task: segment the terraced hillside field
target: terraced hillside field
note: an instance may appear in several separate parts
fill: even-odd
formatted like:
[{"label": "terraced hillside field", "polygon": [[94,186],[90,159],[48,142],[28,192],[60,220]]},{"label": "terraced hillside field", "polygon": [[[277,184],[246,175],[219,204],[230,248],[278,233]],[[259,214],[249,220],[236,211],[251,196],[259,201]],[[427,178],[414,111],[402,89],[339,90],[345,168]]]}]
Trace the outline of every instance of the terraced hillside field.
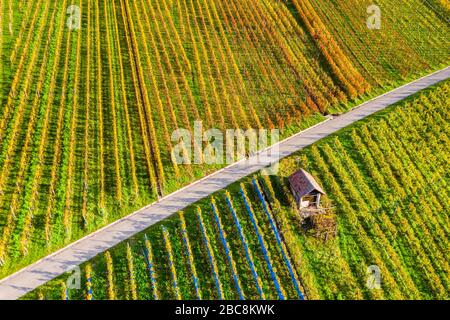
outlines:
[{"label": "terraced hillside field", "polygon": [[[388,12],[386,28],[370,32],[363,29],[366,24],[366,1],[356,1],[352,6],[340,8],[334,0],[317,7],[322,1],[234,0],[230,1],[184,0],[50,1],[0,0],[0,278],[93,231],[220,167],[216,165],[177,165],[172,160],[172,132],[179,128],[192,129],[195,120],[202,120],[205,128],[280,128],[285,137],[322,119],[325,113],[348,109],[352,105],[392,86],[448,64],[449,58],[446,35],[450,27],[444,16],[445,5],[435,1],[433,8],[423,1],[401,1],[404,7],[384,1],[380,6]],[[395,52],[401,44],[401,50],[401,64],[394,61]],[[404,28],[405,20],[413,21],[413,28]],[[341,32],[344,21],[348,28],[353,34]],[[329,9],[342,13],[331,17]],[[364,47],[371,56],[361,54]]]},{"label": "terraced hillside field", "polygon": [[[82,265],[83,283],[79,290],[66,289],[67,274],[38,289],[25,298],[66,299],[262,299],[446,299],[450,288],[449,269],[449,194],[449,109],[448,99],[450,84],[448,80],[442,83],[315,144],[281,162],[281,172],[276,176],[258,175],[241,181],[154,227]],[[328,194],[323,201],[325,207],[332,207],[338,226],[337,237],[325,241],[314,236],[312,231],[301,227],[294,200],[286,178],[301,167],[312,173]],[[368,289],[368,266],[377,266],[381,273],[381,289]]]}]

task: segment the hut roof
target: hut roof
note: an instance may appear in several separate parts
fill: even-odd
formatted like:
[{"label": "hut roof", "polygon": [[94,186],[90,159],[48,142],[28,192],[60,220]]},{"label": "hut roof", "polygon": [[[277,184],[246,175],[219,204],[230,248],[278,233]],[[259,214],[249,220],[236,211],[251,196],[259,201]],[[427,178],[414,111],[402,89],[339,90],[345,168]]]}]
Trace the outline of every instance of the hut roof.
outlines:
[{"label": "hut roof", "polygon": [[301,197],[316,192],[323,194],[326,194],[321,187],[312,176],[312,175],[305,171],[306,170],[301,169],[289,177],[289,181],[291,186],[300,198]]}]

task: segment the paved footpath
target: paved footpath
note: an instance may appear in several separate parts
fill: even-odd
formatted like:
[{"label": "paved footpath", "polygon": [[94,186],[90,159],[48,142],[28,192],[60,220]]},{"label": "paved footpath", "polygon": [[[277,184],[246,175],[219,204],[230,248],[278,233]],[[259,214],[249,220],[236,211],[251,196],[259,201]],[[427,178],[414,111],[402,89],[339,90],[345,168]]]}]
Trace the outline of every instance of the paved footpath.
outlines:
[{"label": "paved footpath", "polygon": [[7,300],[17,299],[36,288],[62,274],[73,267],[88,260],[156,223],[244,177],[258,171],[279,160],[347,126],[389,106],[415,93],[450,77],[450,67],[447,68],[410,83],[369,101],[361,105],[349,112],[334,118],[330,118],[319,124],[295,135],[260,153],[258,161],[244,160],[236,163],[163,198],[158,202],[150,205],[99,230],[19,271],[0,281],[0,300]]}]

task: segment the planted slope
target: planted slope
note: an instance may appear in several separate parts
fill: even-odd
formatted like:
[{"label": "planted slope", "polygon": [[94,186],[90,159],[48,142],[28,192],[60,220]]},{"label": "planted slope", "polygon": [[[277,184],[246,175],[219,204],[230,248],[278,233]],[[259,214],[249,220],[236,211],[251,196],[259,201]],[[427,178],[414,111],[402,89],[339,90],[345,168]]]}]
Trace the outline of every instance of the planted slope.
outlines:
[{"label": "planted slope", "polygon": [[[41,0],[27,3],[4,0],[0,5],[2,33],[1,53],[0,166],[0,274],[5,275],[78,238],[217,168],[217,166],[177,166],[171,162],[171,133],[178,128],[192,129],[194,120],[203,120],[205,127],[229,128],[242,127],[266,128],[279,127],[289,124],[296,130],[309,124],[303,119],[308,115],[324,109],[342,95],[325,68],[315,58],[317,50],[283,4],[276,3],[184,1],[96,2],[82,0],[74,2]],[[70,29],[68,22],[77,20],[80,13],[80,29]],[[67,11],[71,4],[79,8]],[[263,17],[269,27],[260,24]],[[276,106],[278,114],[271,111]]]},{"label": "planted slope", "polygon": [[447,35],[450,27],[449,22],[448,1],[436,1],[408,0],[394,1],[382,0],[375,3],[379,7],[380,19],[380,29],[369,29],[367,23],[371,24],[374,20],[369,19],[379,12],[373,8],[374,2],[367,0],[333,1],[311,0],[306,1],[290,0],[289,4],[293,12],[298,14],[299,21],[306,24],[310,21],[315,24],[314,30],[315,38],[319,44],[335,43],[353,63],[367,81],[374,86],[382,86],[398,82],[399,80],[420,74],[422,70],[428,70],[448,65],[450,56]]},{"label": "planted slope", "polygon": [[[301,152],[282,161],[280,174],[272,177],[258,176],[233,185],[227,190],[186,209],[184,214],[176,215],[159,225],[147,229],[148,241],[141,234],[131,239],[134,265],[130,272],[130,251],[125,243],[109,250],[114,264],[113,276],[105,264],[110,258],[99,256],[86,263],[94,269],[94,291],[99,299],[110,298],[108,288],[114,287],[117,297],[145,299],[174,299],[180,296],[186,299],[238,299],[243,297],[247,299],[299,299],[303,297],[311,299],[445,299],[449,288],[448,265],[449,200],[448,153],[449,149],[448,102],[450,83],[447,81],[347,129],[308,148]],[[301,166],[311,172],[328,194],[322,201],[323,206],[333,208],[338,224],[338,236],[327,241],[319,240],[301,225],[286,178]],[[48,299],[59,299],[66,276],[62,276],[25,297],[32,298],[41,295]],[[372,290],[367,287],[368,269],[374,266],[381,271],[381,288]],[[85,299],[89,288],[69,291],[72,299]],[[115,279],[112,285],[106,285],[105,280]],[[133,292],[133,280],[137,289]]]},{"label": "planted slope", "polygon": [[[192,129],[194,120],[202,120],[205,128],[280,128],[284,137],[317,121],[330,108],[344,109],[352,99],[365,98],[374,86],[383,88],[390,80],[407,78],[417,71],[425,71],[447,61],[448,51],[440,37],[449,29],[439,16],[426,8],[423,16],[412,10],[399,11],[386,4],[391,12],[389,18],[396,28],[383,30],[380,42],[366,40],[378,38],[372,33],[357,32],[347,36],[364,43],[355,47],[349,39],[342,39],[339,31],[345,18],[327,21],[322,14],[334,2],[326,1],[313,11],[312,7],[321,2],[283,2],[270,0],[208,1],[204,0],[114,1],[23,1],[1,0],[0,5],[1,59],[0,118],[0,278],[120,217],[220,167],[220,165],[182,166],[171,163],[171,133],[178,128]],[[395,51],[390,47],[396,38],[408,44],[405,48],[415,56],[401,55],[398,63],[394,61]],[[67,23],[77,10],[66,11],[71,4],[79,7],[82,29],[71,30]],[[414,21],[415,27],[427,32],[414,32],[395,22],[400,17]],[[359,19],[349,19],[351,30],[359,30],[366,22]],[[376,81],[368,73],[372,68],[368,64],[381,68]],[[359,53],[366,46],[373,54],[366,59]],[[427,43],[413,51],[416,41]],[[387,62],[377,66],[381,54]],[[416,2],[417,9],[425,4]]]},{"label": "planted slope", "polygon": [[[300,155],[284,162],[282,172],[287,175],[300,166],[310,171],[320,182],[328,194],[329,200],[325,205],[335,207],[338,224],[338,238],[326,244],[299,233],[294,226],[286,224],[282,229],[289,230],[289,247],[299,255],[297,267],[302,268],[305,286],[322,298],[409,299],[443,299],[447,297],[450,283],[448,278],[449,264],[448,248],[449,242],[449,180],[448,171],[449,137],[449,110],[448,97],[450,86],[448,81],[443,84],[395,107],[363,124],[313,146]],[[369,290],[366,285],[369,278],[368,267],[374,265],[381,271],[381,289]],[[278,181],[276,189],[285,191],[281,201],[287,205],[292,199],[284,184]],[[297,216],[293,211],[280,208],[280,217],[289,221]]]}]

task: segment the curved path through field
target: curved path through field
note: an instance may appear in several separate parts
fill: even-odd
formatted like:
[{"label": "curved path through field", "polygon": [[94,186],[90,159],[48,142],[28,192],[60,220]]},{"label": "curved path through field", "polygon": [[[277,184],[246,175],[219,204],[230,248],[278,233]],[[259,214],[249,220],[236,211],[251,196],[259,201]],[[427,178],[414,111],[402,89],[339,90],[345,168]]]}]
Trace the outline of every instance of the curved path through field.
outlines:
[{"label": "curved path through field", "polygon": [[433,85],[450,77],[450,66],[442,70],[410,83],[369,101],[338,117],[331,117],[319,124],[295,135],[263,151],[257,155],[259,161],[246,160],[240,161],[161,199],[160,200],[89,235],[23,269],[12,275],[0,280],[0,300],[10,299],[16,299],[82,263],[88,260],[156,223],[244,177],[258,171],[279,160],[347,126],[389,106],[421,90]]}]

